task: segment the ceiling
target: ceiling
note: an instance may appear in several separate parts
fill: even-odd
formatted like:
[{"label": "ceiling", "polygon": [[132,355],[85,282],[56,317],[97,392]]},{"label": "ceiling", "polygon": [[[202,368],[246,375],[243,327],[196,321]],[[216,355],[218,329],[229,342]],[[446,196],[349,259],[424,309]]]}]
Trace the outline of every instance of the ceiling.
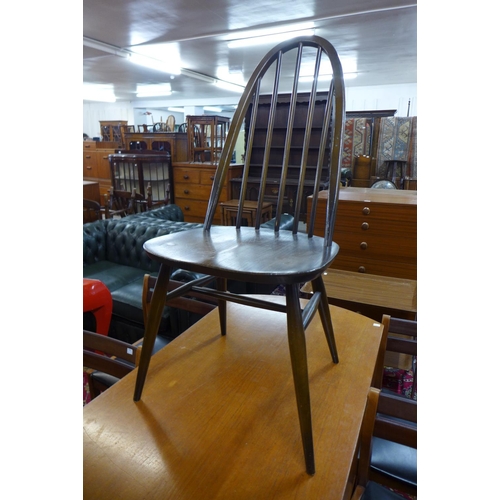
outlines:
[{"label": "ceiling", "polygon": [[[241,48],[228,48],[228,39],[244,36],[246,30],[287,26],[293,23],[312,22],[314,33],[329,40],[338,51],[346,76],[357,76],[345,81],[346,87],[413,83],[417,82],[417,4],[398,0],[254,0],[245,3],[238,0],[83,0],[83,82],[112,86],[117,101],[132,101],[136,107],[144,100],[149,106],[153,98],[140,98],[136,97],[137,85],[149,85],[171,82],[172,95],[158,99],[164,104],[175,105],[189,104],[202,99],[208,104],[218,102],[225,103],[238,100],[238,94],[229,90],[224,90],[211,83],[212,78],[245,85],[261,58],[277,43]],[[134,64],[126,58],[115,55],[120,49],[130,52],[146,52],[158,59],[178,62],[182,68],[179,74],[173,75]],[[106,46],[97,48],[93,41],[103,42]]]}]

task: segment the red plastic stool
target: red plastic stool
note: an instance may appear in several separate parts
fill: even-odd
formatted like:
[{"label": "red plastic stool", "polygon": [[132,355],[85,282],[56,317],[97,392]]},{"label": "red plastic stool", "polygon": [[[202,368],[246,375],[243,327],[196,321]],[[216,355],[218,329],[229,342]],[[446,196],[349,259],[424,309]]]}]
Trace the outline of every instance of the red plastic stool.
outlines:
[{"label": "red plastic stool", "polygon": [[96,332],[103,335],[108,335],[108,333],[112,312],[112,297],[108,288],[99,280],[83,278],[83,312],[92,312],[96,320]]}]

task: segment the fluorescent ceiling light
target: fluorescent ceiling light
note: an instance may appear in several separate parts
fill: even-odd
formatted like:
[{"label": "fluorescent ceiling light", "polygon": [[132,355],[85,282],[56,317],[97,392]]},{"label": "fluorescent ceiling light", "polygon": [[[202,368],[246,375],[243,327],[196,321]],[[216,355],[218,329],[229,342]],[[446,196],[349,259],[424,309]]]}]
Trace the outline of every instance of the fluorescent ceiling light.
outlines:
[{"label": "fluorescent ceiling light", "polygon": [[314,35],[314,29],[310,29],[304,30],[282,32],[263,36],[261,35],[248,38],[233,40],[228,43],[228,48],[233,48],[246,47],[263,44],[273,44],[277,43],[299,36],[310,36]]},{"label": "fluorescent ceiling light", "polygon": [[144,85],[137,85],[137,97],[148,97],[163,96],[167,96],[172,94],[171,87],[171,83],[164,83],[166,84]]},{"label": "fluorescent ceiling light", "polygon": [[215,80],[215,82],[214,82],[216,86],[222,89],[228,90],[241,93],[244,91],[245,87],[227,82],[220,80]]},{"label": "fluorescent ceiling light", "polygon": [[113,87],[109,85],[101,85],[83,84],[83,100],[97,101],[102,102],[116,102],[116,98],[115,96]]},{"label": "fluorescent ceiling light", "polygon": [[205,106],[203,107],[204,111],[221,112],[222,112],[222,108],[221,107],[209,106]]},{"label": "fluorescent ceiling light", "polygon": [[265,28],[250,30],[244,30],[236,32],[231,32],[223,38],[228,41],[271,35],[293,31],[309,30],[315,28],[314,22],[303,22],[301,23],[290,24],[278,26],[274,26],[270,28]]},{"label": "fluorescent ceiling light", "polygon": [[181,68],[166,61],[163,61],[140,54],[134,53],[130,53],[129,60],[134,63],[148,68],[153,69],[167,73],[177,75],[181,73]]}]

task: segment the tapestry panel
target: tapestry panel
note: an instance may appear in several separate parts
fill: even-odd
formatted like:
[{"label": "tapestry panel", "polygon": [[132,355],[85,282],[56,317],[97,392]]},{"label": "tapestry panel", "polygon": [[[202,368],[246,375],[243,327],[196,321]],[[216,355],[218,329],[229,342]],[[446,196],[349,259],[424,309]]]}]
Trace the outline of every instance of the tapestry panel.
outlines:
[{"label": "tapestry panel", "polygon": [[345,122],[342,161],[342,168],[349,168],[353,169],[356,156],[365,155],[369,155],[371,150],[372,128],[372,118],[347,118]]}]

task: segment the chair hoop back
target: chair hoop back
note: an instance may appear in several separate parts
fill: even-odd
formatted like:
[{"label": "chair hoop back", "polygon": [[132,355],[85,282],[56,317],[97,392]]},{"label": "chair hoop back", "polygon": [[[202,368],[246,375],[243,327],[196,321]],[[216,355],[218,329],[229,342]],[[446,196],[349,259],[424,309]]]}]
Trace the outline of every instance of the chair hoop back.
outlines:
[{"label": "chair hoop back", "polygon": [[[345,101],[342,69],[336,50],[329,42],[319,37],[300,37],[281,43],[267,54],[252,74],[233,117],[215,176],[204,225],[205,230],[209,230],[216,212],[225,179],[242,125],[245,120],[246,148],[236,224],[237,229],[241,226],[242,215],[250,169],[257,161],[260,169],[260,185],[257,198],[256,230],[260,228],[262,205],[269,200],[266,188],[270,168],[280,167],[280,181],[276,199],[276,219],[274,230],[279,231],[285,198],[285,185],[296,185],[294,199],[286,200],[293,209],[294,223],[293,229],[294,235],[298,230],[299,216],[304,197],[312,189],[309,237],[312,235],[319,191],[326,188],[328,193],[325,234],[325,246],[331,246],[339,186],[343,133],[345,117]],[[264,151],[254,155],[254,140],[257,122],[262,128],[262,120],[265,120],[266,132]],[[327,93],[319,94],[320,74],[332,75]],[[277,131],[276,116],[287,113],[286,130]],[[306,85],[299,80],[307,69],[311,72],[312,67],[312,83]],[[302,108],[307,107],[306,118],[296,112],[299,102]],[[300,121],[300,133],[293,125]],[[306,173],[313,182],[306,185]],[[313,129],[317,130],[313,141]],[[281,151],[277,159],[276,151]],[[272,87],[271,95],[267,90]],[[322,132],[318,136],[317,128]]]}]

